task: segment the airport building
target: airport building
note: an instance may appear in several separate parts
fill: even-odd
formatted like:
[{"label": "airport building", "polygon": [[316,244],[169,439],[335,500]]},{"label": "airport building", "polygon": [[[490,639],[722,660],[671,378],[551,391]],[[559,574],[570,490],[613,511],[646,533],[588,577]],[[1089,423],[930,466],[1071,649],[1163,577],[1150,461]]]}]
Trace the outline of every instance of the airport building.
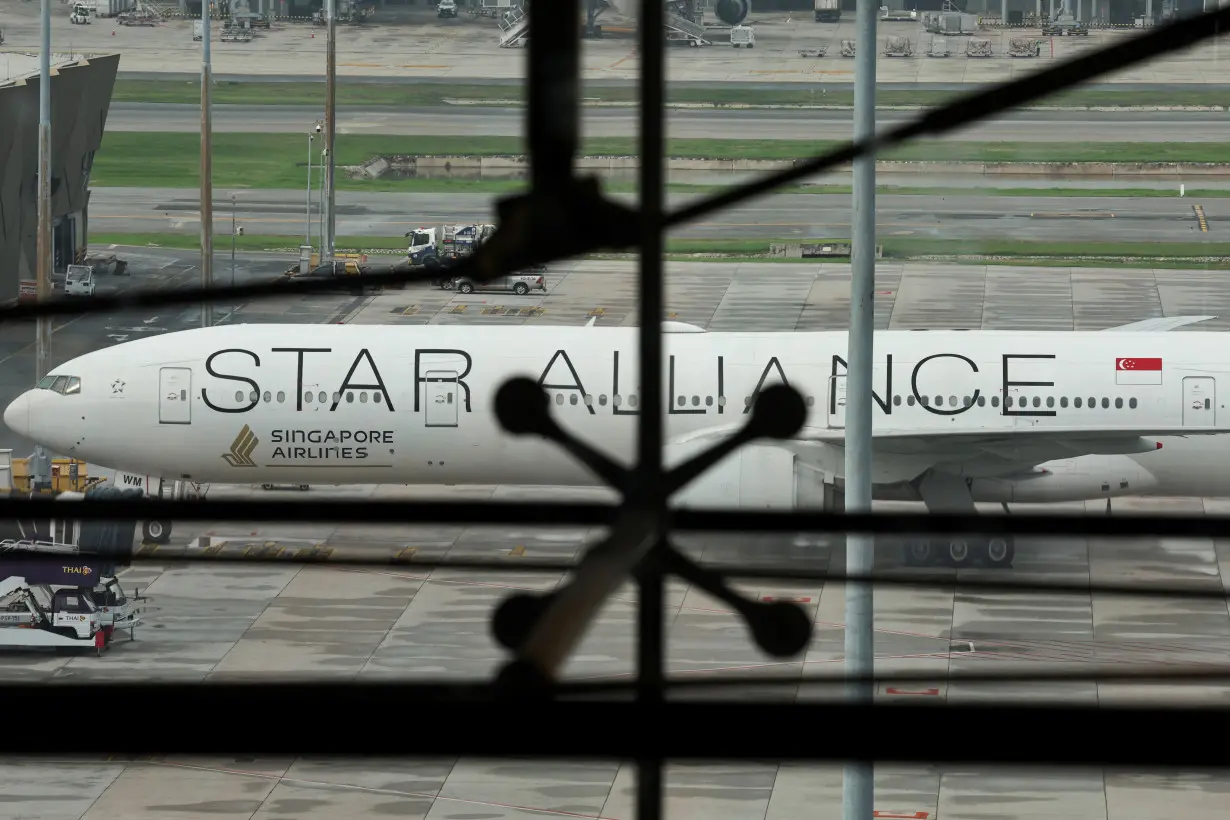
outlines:
[{"label": "airport building", "polygon": [[[62,271],[87,251],[89,182],[94,157],[101,144],[119,62],[119,54],[99,56],[53,55],[51,85],[51,194],[53,271]],[[6,53],[0,63],[0,261],[0,302],[8,302],[19,297],[22,282],[31,283],[36,279],[39,146],[39,75],[37,54]]]}]

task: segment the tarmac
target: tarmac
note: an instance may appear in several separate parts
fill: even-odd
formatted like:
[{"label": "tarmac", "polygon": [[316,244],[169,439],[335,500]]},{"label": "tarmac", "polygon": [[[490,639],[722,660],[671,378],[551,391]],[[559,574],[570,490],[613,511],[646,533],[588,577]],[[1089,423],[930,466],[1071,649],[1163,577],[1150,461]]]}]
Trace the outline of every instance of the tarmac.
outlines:
[{"label": "tarmac", "polygon": [[[338,76],[355,77],[396,75],[405,79],[436,78],[471,81],[506,80],[524,78],[526,55],[522,48],[500,48],[498,21],[486,18],[438,20],[430,10],[383,10],[367,25],[338,27]],[[672,82],[764,82],[844,85],[853,81],[853,60],[840,58],[840,41],[855,38],[853,14],[836,24],[814,23],[809,12],[778,13],[754,12],[745,23],[756,28],[755,49],[731,49],[728,35],[715,30],[712,47],[670,49],[667,73]],[[916,57],[878,60],[877,81],[884,83],[932,83],[969,86],[1011,80],[1132,34],[1131,30],[1095,30],[1087,37],[1046,38],[1039,58],[1015,59],[1006,56],[1009,39],[1040,36],[1036,30],[979,30],[977,37],[990,40],[995,57],[978,59],[964,57],[966,37],[948,37],[955,56],[939,59],[924,57],[932,38],[918,23],[880,23],[878,40],[893,36],[910,37]],[[193,42],[190,19],[173,19],[153,28],[120,26],[110,19],[96,19],[88,26],[70,25],[66,6],[52,18],[55,47],[78,52],[121,52],[123,72],[176,72],[199,77],[199,45]],[[212,68],[216,75],[323,75],[325,60],[325,30],[306,23],[279,22],[247,43],[223,43],[216,23],[211,40]],[[1224,83],[1224,37],[1165,58],[1139,65],[1101,80],[1108,83],[1200,85]],[[583,80],[636,80],[640,66],[634,37],[614,35],[610,21],[603,39],[583,41],[581,63]],[[18,3],[6,6],[4,51],[19,53],[38,50],[38,5]],[[826,46],[827,56],[820,59],[800,58],[798,51]]]},{"label": "tarmac", "polygon": [[[981,241],[1122,242],[1158,241],[1199,243],[1224,241],[1230,217],[1230,198],[1178,197],[1178,183],[1172,183],[1173,196],[1132,197],[1012,196],[943,193],[914,195],[880,193],[877,197],[877,223],[880,239],[917,238]],[[671,230],[674,239],[756,239],[801,241],[850,237],[850,194],[770,194]],[[504,196],[487,193],[400,193],[341,191],[336,193],[338,237],[398,237],[421,225],[494,222],[495,203]],[[99,233],[199,233],[200,197],[193,189],[94,188],[91,203],[91,225]],[[249,235],[291,236],[305,229],[304,191],[253,190],[236,192],[236,216]],[[218,195],[214,210],[217,247],[222,247],[231,225],[230,193]],[[667,193],[668,206],[676,209],[704,194]],[[635,195],[614,192],[611,198],[635,206]],[[1205,183],[1190,180],[1192,189]]]},{"label": "tarmac", "polygon": [[[553,587],[554,575],[330,569],[327,558],[358,550],[383,555],[569,559],[600,533],[584,528],[537,528],[199,525],[178,521],[172,542],[122,574],[121,583],[149,597],[148,623],[101,658],[5,653],[0,679],[34,681],[275,679],[311,674],[334,678],[481,679],[505,658],[489,636],[489,613],[512,589]],[[632,820],[633,768],[616,763],[432,760],[396,762],[213,758],[121,761],[98,758],[36,763],[13,759],[0,764],[0,818],[161,820],[174,817],[335,819],[344,816],[385,815],[442,820],[555,817]],[[1072,669],[1094,660],[1116,667],[1222,663],[1230,646],[1230,616],[1223,601],[1143,601],[1088,593],[1040,596],[976,594],[948,588],[929,591],[881,590],[876,593],[877,670],[935,673],[931,684],[880,690],[879,699],[961,703],[1009,696],[1093,704],[1135,699],[1222,702],[1226,686],[1145,687],[1105,684],[990,686],[947,681],[953,671]],[[1226,329],[1230,302],[1218,272],[880,264],[878,268],[877,327],[1098,329],[1154,316],[1200,313],[1226,316],[1179,332]],[[1220,814],[1229,782],[1224,775],[919,767],[878,767],[875,806],[879,817],[1144,820]],[[419,286],[354,302],[330,297],[288,297],[236,308],[224,321],[321,321],[328,312],[350,323],[453,323],[632,324],[636,292],[629,262],[595,260],[562,265],[549,271],[547,296],[460,295]],[[846,325],[848,266],[704,263],[668,264],[668,317],[718,330],[842,328]],[[758,653],[736,615],[698,591],[672,581],[667,591],[668,669],[678,675],[840,672],[844,597],[840,585],[755,583],[738,585],[751,597],[795,597],[814,619],[816,635],[804,658],[783,664]],[[666,816],[732,820],[790,820],[841,816],[841,770],[834,767],[727,764],[669,767]],[[1169,540],[1023,539],[1013,575],[1079,582],[1178,582],[1224,591],[1230,574],[1230,548],[1222,542]],[[565,670],[573,678],[624,676],[633,673],[634,592],[627,586],[616,594]],[[819,540],[719,535],[680,539],[702,561],[793,564],[840,569],[842,553]],[[215,485],[207,497],[399,497],[602,498],[603,492],[548,488],[314,487],[304,492]],[[172,566],[175,557],[208,550],[290,557],[306,549],[325,565]],[[1230,502],[1196,499],[1124,500],[1115,509],[1225,514]],[[132,251],[134,280],[192,261],[171,251]],[[64,329],[81,345],[106,343],[107,336],[82,324]],[[244,256],[244,276],[260,276],[276,263]],[[789,685],[768,694],[804,698],[816,690]],[[970,742],[1012,742],[984,726]],[[177,326],[162,319],[147,332]]]}]

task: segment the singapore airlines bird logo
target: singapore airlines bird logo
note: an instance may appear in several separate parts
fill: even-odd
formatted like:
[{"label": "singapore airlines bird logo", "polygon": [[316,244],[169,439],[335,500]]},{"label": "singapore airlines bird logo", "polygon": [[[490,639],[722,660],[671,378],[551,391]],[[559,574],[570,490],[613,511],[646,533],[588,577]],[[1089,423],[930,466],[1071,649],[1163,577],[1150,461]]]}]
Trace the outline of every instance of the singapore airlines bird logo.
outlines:
[{"label": "singapore airlines bird logo", "polygon": [[247,425],[245,425],[231,445],[228,453],[221,456],[231,467],[253,467],[257,466],[250,456],[260,441]]}]

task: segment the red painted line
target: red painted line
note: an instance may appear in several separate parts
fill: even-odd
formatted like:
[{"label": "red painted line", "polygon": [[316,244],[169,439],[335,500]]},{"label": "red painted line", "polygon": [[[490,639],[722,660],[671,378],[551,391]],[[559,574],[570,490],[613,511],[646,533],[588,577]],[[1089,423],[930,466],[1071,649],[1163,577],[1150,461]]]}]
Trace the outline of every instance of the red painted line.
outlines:
[{"label": "red painted line", "polygon": [[891,687],[886,688],[886,694],[893,695],[920,695],[939,696],[939,688],[932,688],[924,690],[908,690]]},{"label": "red painted line", "polygon": [[785,597],[763,596],[761,597],[762,602],[785,602],[809,604],[813,599],[810,597]]},{"label": "red painted line", "polygon": [[928,820],[930,814],[924,811],[920,811],[909,814],[901,813],[894,813],[877,811],[873,811],[873,818],[893,818],[897,820]]}]

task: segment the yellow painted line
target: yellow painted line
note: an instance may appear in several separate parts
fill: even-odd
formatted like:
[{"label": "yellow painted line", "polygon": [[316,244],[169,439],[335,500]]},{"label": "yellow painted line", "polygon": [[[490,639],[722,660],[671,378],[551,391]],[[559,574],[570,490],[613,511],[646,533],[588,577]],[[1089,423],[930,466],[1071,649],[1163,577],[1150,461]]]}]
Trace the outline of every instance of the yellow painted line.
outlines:
[{"label": "yellow painted line", "polygon": [[512,557],[521,557],[525,555],[526,551],[525,546],[519,545],[510,550],[509,555]]},{"label": "yellow painted line", "polygon": [[394,556],[394,560],[399,561],[411,561],[413,558],[417,550],[413,547],[406,547],[399,552]]},{"label": "yellow painted line", "polygon": [[455,314],[464,313],[467,307],[464,303],[459,305],[455,305],[450,312]]},{"label": "yellow painted line", "polygon": [[1192,205],[1196,216],[1200,231],[1207,233],[1208,229],[1207,221],[1203,209],[1202,205]]},{"label": "yellow painted line", "polygon": [[614,70],[619,68],[623,63],[637,55],[637,50],[635,49],[623,57],[608,66],[608,70]]},{"label": "yellow painted line", "polygon": [[150,543],[143,543],[136,552],[136,555],[141,556],[149,556],[154,554],[159,550],[159,545]]},{"label": "yellow painted line", "polygon": [[587,313],[587,316],[593,317],[596,316],[601,316],[605,314],[604,308],[600,307],[595,307]]},{"label": "yellow painted line", "polygon": [[446,69],[451,68],[454,66],[444,65],[398,65],[397,68],[414,69]]},{"label": "yellow painted line", "polygon": [[384,64],[362,63],[354,63],[342,62],[337,64],[340,66],[347,67],[383,68],[388,67]]},{"label": "yellow painted line", "polygon": [[402,310],[402,315],[410,316],[419,313],[419,305],[412,305]]}]

